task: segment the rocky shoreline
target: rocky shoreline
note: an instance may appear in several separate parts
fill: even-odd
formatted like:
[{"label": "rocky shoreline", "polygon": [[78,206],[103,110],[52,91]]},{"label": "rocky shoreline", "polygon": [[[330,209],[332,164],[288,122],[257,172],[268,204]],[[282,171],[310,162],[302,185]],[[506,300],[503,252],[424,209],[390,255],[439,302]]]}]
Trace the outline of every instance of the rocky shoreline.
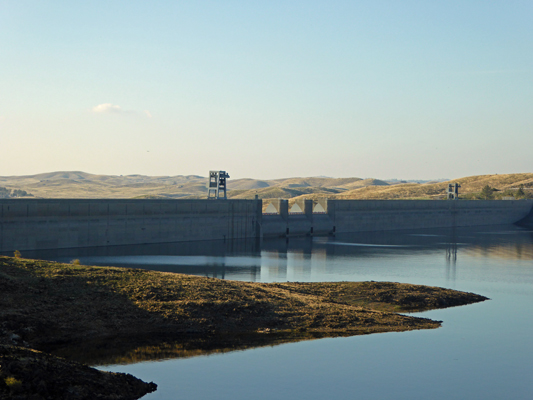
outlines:
[{"label": "rocky shoreline", "polygon": [[[27,390],[35,399],[62,398],[83,399],[84,384],[66,384],[62,387],[80,387],[65,397],[48,397],[37,390],[44,386],[28,375],[17,376],[15,372],[29,368],[8,369],[5,365],[14,365],[14,360],[28,358],[21,353],[28,350],[32,360],[44,359],[49,366],[54,358],[59,364],[71,362],[32,349],[42,350],[54,346],[69,345],[97,339],[170,335],[180,343],[202,343],[199,347],[205,346],[205,337],[232,337],[247,334],[271,338],[271,342],[297,334],[303,340],[310,337],[341,336],[419,329],[432,329],[440,326],[440,321],[397,314],[401,312],[419,311],[468,304],[486,300],[484,296],[434,287],[384,282],[280,283],[269,284],[229,281],[177,274],[123,268],[83,266],[0,256],[0,342],[3,346],[0,361],[1,372],[0,393],[18,396],[16,390]],[[105,399],[135,399],[156,389],[154,383],[141,385],[123,376],[109,387],[115,391],[90,397]],[[41,379],[46,387],[56,387],[53,382],[64,382],[70,372],[89,367],[77,363],[68,369],[60,367],[46,379]],[[106,372],[96,371],[103,376],[93,379],[105,381]],[[15,380],[21,384],[6,385]]]},{"label": "rocky shoreline", "polygon": [[136,399],[156,390],[157,385],[153,383],[146,383],[128,374],[102,371],[77,363],[34,350],[15,346],[0,345],[0,398],[41,400],[42,399],[104,399],[125,400]]}]

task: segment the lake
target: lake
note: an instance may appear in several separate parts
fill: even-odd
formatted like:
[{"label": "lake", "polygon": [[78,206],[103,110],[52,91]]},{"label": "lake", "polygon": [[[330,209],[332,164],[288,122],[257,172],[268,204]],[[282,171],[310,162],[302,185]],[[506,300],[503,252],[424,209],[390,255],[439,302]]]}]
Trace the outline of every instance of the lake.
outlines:
[{"label": "lake", "polygon": [[511,225],[359,234],[257,241],[203,242],[30,252],[24,252],[23,257],[35,257],[67,262],[77,257],[84,265],[114,265],[193,274],[228,279],[264,282],[289,281],[391,281],[438,286],[482,294],[492,300],[465,306],[413,314],[443,321],[440,329],[313,340],[194,357],[154,360],[129,364],[99,365],[100,369],[130,373],[146,381],[157,382],[159,389],[143,399],[340,399],[531,399],[533,391],[533,231]]}]

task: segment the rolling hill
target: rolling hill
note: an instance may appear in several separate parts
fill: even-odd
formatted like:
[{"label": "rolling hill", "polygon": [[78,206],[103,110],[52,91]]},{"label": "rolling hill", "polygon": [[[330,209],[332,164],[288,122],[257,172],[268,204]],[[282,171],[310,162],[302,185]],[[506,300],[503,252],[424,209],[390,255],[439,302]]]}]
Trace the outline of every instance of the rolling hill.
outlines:
[{"label": "rolling hill", "polygon": [[[460,194],[468,198],[474,198],[486,184],[496,189],[501,194],[511,195],[522,185],[526,193],[533,193],[533,173],[518,173],[514,174],[470,176],[450,181],[422,183],[398,183],[402,181],[389,182],[377,179],[314,177],[301,177],[270,180],[242,179],[228,180],[228,197],[234,199],[251,199],[257,195],[261,199],[284,198],[291,199],[291,203],[300,198],[316,199],[320,198],[341,199],[438,199],[444,196],[448,182],[461,184]],[[112,175],[98,175],[77,171],[61,171],[23,176],[0,176],[0,188],[4,187],[10,190],[23,190],[38,198],[167,198],[171,199],[186,198],[205,198],[207,178],[195,175],[159,176],[131,175],[122,176]]]}]

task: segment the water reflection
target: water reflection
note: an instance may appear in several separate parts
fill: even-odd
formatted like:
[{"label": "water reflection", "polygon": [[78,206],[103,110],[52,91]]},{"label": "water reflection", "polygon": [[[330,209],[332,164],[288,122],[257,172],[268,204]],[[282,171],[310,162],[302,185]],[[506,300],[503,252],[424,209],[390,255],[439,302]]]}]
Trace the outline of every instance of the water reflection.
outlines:
[{"label": "water reflection", "polygon": [[454,282],[456,281],[457,253],[458,253],[457,233],[455,228],[452,228],[450,234],[450,239],[447,245],[446,250],[446,278],[448,282],[450,280]]},{"label": "water reflection", "polygon": [[108,338],[62,345],[40,347],[40,350],[52,353],[57,356],[90,365],[104,365],[129,364],[150,361],[158,361],[167,359],[186,358],[244,350],[253,348],[264,347],[328,337],[339,337],[343,334],[328,334],[303,332],[291,334],[261,333],[204,337],[177,337],[156,335],[150,337]]},{"label": "water reflection", "polygon": [[464,250],[469,256],[476,257],[480,257],[499,258],[503,260],[533,260],[533,247],[531,243],[523,242],[516,242],[512,243],[502,243],[490,246],[485,246],[473,245]]},{"label": "water reflection", "polygon": [[[342,339],[315,341],[227,354],[219,357],[203,357],[105,367],[112,371],[128,372],[159,385],[158,391],[146,397],[153,400],[175,398],[177,393],[182,397],[210,399],[288,399],[303,398],[317,400],[326,398],[345,399],[438,399],[465,398],[486,399],[499,398],[530,399],[533,386],[529,377],[533,368],[530,357],[533,347],[529,332],[533,331],[533,320],[528,317],[533,306],[533,236],[531,231],[512,226],[508,227],[486,227],[373,233],[320,238],[297,238],[263,241],[255,253],[237,252],[216,255],[225,257],[225,279],[250,279],[252,267],[260,269],[252,279],[264,281],[302,280],[315,281],[339,281],[384,280],[440,286],[483,294],[493,300],[472,306],[426,312],[421,316],[445,321],[440,329],[428,331],[415,331],[403,334],[390,333]],[[162,357],[173,357],[181,350],[172,343],[163,348],[134,350],[130,360],[147,360],[147,354],[157,354]],[[336,245],[336,242],[383,245],[388,247]],[[238,350],[246,347],[220,346],[220,351]],[[197,349],[189,348],[180,356],[191,357]]]},{"label": "water reflection", "polygon": [[[55,250],[23,253],[25,257],[41,258],[66,262],[77,257],[85,265],[109,265],[193,274],[224,279],[267,282],[286,281],[333,281],[388,280],[450,287],[473,292],[472,282],[478,283],[482,281],[503,285],[508,283],[533,284],[533,274],[521,274],[520,269],[525,271],[533,257],[533,231],[513,226],[507,226],[347,234],[339,234],[335,237],[293,238],[286,240],[194,242],[153,245]],[[190,357],[312,339],[318,336],[259,334],[224,337],[198,338],[133,338],[117,340],[110,339],[51,349],[55,354],[90,364],[125,364],[153,360]],[[468,287],[460,287],[463,282],[468,282]],[[509,260],[502,264],[499,260]]]},{"label": "water reflection", "polygon": [[309,237],[301,238],[257,240],[213,241],[69,249],[24,252],[23,257],[40,258],[64,262],[77,258],[85,265],[107,265],[191,274],[224,279],[270,282],[275,281],[303,281],[330,280],[349,273],[346,264],[339,263],[338,259],[350,259],[354,270],[363,270],[365,265],[377,260],[383,264],[394,262],[401,264],[401,260],[407,257],[430,255],[443,257],[446,281],[456,282],[458,259],[464,257],[494,258],[524,260],[533,260],[533,231],[515,226],[490,226],[486,227],[438,229],[410,231],[368,232],[353,234],[338,234],[334,237]]}]

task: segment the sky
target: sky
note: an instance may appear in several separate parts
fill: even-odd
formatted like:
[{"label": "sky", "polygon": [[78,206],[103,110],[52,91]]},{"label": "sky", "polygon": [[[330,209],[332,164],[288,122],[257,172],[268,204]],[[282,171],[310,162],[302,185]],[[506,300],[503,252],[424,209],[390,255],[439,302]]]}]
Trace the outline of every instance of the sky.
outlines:
[{"label": "sky", "polygon": [[533,126],[533,1],[527,0],[349,0],[310,0],[126,1],[0,0],[0,176],[24,175],[56,171],[82,171],[96,174],[191,175],[206,176],[209,170],[227,170],[231,177],[265,179],[305,176],[417,179],[457,178],[472,175],[532,172]]}]

